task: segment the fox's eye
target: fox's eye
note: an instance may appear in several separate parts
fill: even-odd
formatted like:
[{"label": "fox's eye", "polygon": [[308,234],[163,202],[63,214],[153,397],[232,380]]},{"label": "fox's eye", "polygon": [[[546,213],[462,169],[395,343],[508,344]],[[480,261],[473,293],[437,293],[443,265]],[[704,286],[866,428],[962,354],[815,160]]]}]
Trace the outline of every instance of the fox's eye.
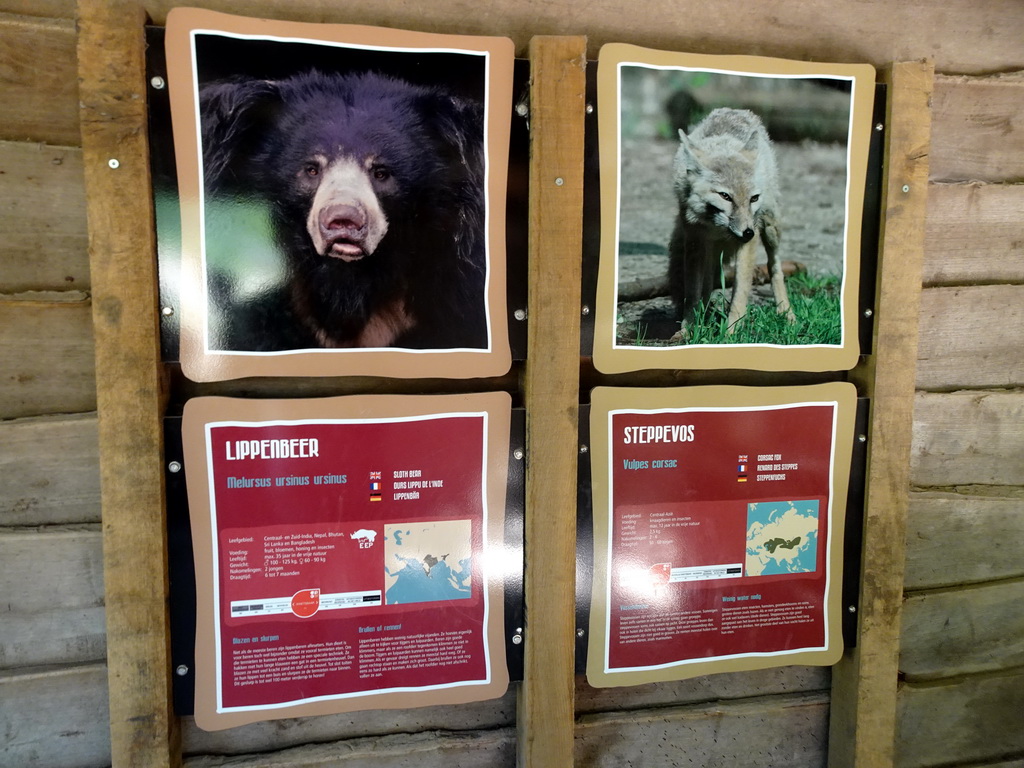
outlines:
[{"label": "fox's eye", "polygon": [[728,202],[732,202],[732,197],[729,193],[720,191],[718,193],[724,200]]},{"label": "fox's eye", "polygon": [[392,175],[389,169],[383,166],[377,166],[372,169],[373,178],[379,181],[387,181]]},{"label": "fox's eye", "polygon": [[750,203],[754,203],[758,201],[760,196],[759,194],[754,194],[750,199]]}]

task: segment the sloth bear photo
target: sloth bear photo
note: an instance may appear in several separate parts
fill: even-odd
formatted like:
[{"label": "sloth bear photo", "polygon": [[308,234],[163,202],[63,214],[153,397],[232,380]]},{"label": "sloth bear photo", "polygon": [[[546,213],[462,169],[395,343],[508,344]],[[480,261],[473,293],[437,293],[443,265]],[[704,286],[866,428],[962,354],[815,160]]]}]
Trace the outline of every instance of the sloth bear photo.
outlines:
[{"label": "sloth bear photo", "polygon": [[[488,347],[485,307],[486,249],[484,185],[483,109],[476,101],[375,73],[333,74],[311,71],[279,80],[233,79],[210,82],[199,89],[206,199],[265,208],[286,275],[283,281],[239,299],[237,285],[244,281],[245,263],[235,265],[231,275],[209,270],[210,313],[225,313],[211,324],[217,334],[211,345],[227,350],[272,351],[318,347],[394,347],[420,349]],[[242,239],[218,230],[214,217],[207,215],[206,241]]]}]

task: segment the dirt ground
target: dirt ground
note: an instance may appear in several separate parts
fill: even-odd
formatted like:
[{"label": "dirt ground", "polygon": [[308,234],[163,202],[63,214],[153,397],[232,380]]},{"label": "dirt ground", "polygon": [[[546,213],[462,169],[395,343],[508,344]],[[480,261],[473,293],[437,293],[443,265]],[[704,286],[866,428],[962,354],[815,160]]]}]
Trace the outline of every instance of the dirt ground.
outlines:
[{"label": "dirt ground", "polygon": [[[782,260],[801,262],[813,276],[842,275],[846,182],[846,147],[806,141],[798,144],[777,143],[775,147],[779,169],[781,240],[780,252]],[[624,141],[622,154],[619,282],[663,276],[667,273],[667,248],[678,207],[672,187],[672,164],[677,144],[671,140]],[[643,327],[645,343],[670,337],[679,327],[670,298],[663,298],[618,304],[619,343],[634,342],[638,324]],[[770,289],[765,286],[754,295],[755,301],[771,301]],[[759,263],[765,263],[767,257],[761,249]]]}]

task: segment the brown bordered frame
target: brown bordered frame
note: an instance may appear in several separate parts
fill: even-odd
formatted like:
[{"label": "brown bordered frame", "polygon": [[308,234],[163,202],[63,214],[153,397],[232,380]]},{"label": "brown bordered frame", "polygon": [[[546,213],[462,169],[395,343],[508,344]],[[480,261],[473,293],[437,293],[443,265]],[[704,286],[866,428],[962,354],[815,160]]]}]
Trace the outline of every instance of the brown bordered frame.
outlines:
[{"label": "brown bordered frame", "polygon": [[[838,371],[854,368],[860,353],[858,337],[858,300],[860,269],[860,238],[872,121],[875,69],[867,64],[830,64],[759,57],[703,55],[653,50],[625,44],[608,44],[601,48],[598,63],[598,102],[601,184],[601,238],[593,355],[595,367],[603,373],[618,373],[648,369],[748,369],[766,371]],[[617,339],[619,282],[622,152],[622,122],[621,73],[623,66],[669,72],[701,73],[726,80],[771,79],[783,83],[825,78],[851,84],[847,154],[841,297],[841,343],[835,344],[782,345],[761,343],[693,345],[680,341],[663,346],[620,343]],[[786,259],[786,227],[790,217],[800,216],[780,200],[782,237],[778,258]],[[666,186],[671,183],[671,167],[663,173]]]},{"label": "brown bordered frame", "polygon": [[[354,25],[305,23],[248,18],[192,8],[176,8],[169,12],[165,42],[181,216],[180,355],[183,373],[193,380],[203,382],[257,376],[325,376],[360,375],[405,378],[476,378],[504,375],[511,365],[506,305],[505,204],[511,110],[514,49],[510,39],[498,37],[476,37],[422,33]],[[204,216],[207,210],[198,126],[198,86],[194,37],[198,33],[262,41],[294,42],[299,50],[304,46],[367,49],[382,53],[461,53],[483,59],[485,69],[486,219],[487,258],[486,311],[488,346],[480,349],[312,348],[275,352],[210,349],[209,271]]]}]

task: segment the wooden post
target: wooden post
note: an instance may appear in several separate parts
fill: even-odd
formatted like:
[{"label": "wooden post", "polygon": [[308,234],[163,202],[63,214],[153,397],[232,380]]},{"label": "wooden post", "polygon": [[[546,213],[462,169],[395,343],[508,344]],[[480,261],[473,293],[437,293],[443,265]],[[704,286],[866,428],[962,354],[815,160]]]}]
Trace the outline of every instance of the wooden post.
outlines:
[{"label": "wooden post", "polygon": [[155,239],[147,135],[144,14],[138,4],[129,0],[81,0],[78,5],[79,27],[78,55],[81,129],[86,187],[95,343],[104,558],[112,766],[166,766],[180,763],[176,721],[171,712],[162,431],[163,397],[160,377]]},{"label": "wooden post", "polygon": [[888,98],[882,231],[875,319],[874,354],[852,374],[872,398],[857,647],[849,651],[834,669],[830,722],[829,765],[833,768],[881,768],[893,765],[896,723],[896,704],[906,520],[910,486],[909,472],[927,190],[930,137],[930,99],[934,74],[930,62],[895,63],[887,74]]},{"label": "wooden post", "polygon": [[519,766],[560,768],[573,765],[575,602],[576,473],[578,442],[580,288],[581,276],[586,39],[581,37],[534,37],[530,43],[531,75],[530,104],[531,145],[529,227],[529,342],[524,385],[527,414],[526,537],[525,597],[527,618],[524,680],[519,701]]}]

